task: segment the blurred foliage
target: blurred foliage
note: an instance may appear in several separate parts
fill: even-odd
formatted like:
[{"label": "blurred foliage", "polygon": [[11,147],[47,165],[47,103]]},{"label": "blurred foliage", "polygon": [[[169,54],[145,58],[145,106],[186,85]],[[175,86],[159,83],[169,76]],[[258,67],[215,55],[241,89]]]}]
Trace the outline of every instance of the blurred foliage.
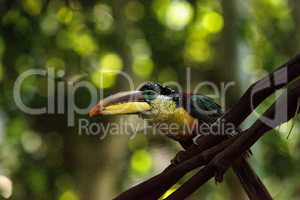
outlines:
[{"label": "blurred foliage", "polygon": [[[103,89],[106,95],[128,87],[118,72],[125,72],[134,77],[136,86],[141,82],[147,80],[163,82],[176,81],[185,86],[185,70],[189,67],[192,71],[192,87],[198,82],[207,80],[218,83],[235,79],[238,90],[234,95],[235,99],[251,83],[291,57],[300,50],[300,19],[299,15],[300,3],[296,0],[262,0],[244,1],[232,0],[226,1],[212,0],[126,0],[72,1],[50,0],[26,0],[18,1],[0,0],[0,85],[2,93],[0,100],[0,173],[10,177],[14,184],[13,199],[73,200],[84,199],[108,199],[139,181],[157,173],[164,168],[179,147],[164,138],[140,135],[131,140],[126,137],[124,142],[117,140],[115,135],[100,141],[96,136],[77,134],[77,128],[67,127],[67,114],[28,115],[20,111],[13,101],[13,90],[14,82],[21,73],[29,69],[55,69],[55,80],[67,82],[71,80],[84,79]],[[254,146],[253,164],[276,199],[300,199],[299,176],[300,150],[299,123],[296,118],[295,126],[288,141],[286,136],[292,126],[290,122],[275,130]],[[27,106],[39,107],[47,104],[47,81],[42,78],[29,78],[22,86],[22,97]],[[216,186],[211,183],[202,188],[192,197],[204,199],[239,199],[236,189],[228,184],[224,186]],[[76,94],[78,106],[84,106],[89,98],[87,91],[78,90]],[[164,195],[170,194],[176,185]],[[107,119],[102,119],[101,123],[107,123]],[[265,109],[267,105],[262,105],[261,110]]]}]

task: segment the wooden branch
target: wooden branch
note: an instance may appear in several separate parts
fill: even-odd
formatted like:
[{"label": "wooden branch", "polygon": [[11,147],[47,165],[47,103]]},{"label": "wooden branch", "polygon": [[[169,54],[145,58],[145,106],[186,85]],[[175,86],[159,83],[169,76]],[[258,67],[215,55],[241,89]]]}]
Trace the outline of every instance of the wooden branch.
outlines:
[{"label": "wooden branch", "polygon": [[237,162],[234,162],[233,167],[232,167],[235,173],[238,177],[241,183],[249,198],[249,199],[254,200],[260,200],[258,199],[267,200],[272,200],[272,197],[263,183],[260,179],[247,161],[246,158],[242,157],[243,158],[239,158]]},{"label": "wooden branch", "polygon": [[[215,158],[217,162],[217,164],[223,160],[231,161],[235,159],[239,155],[244,152],[252,146],[263,134],[281,124],[286,122],[295,116],[295,114],[300,111],[297,110],[300,94],[300,79],[299,79],[286,89],[288,90],[282,94],[277,100],[262,116],[268,119],[275,117],[274,121],[268,123],[268,124],[260,119],[256,120],[256,121],[248,130],[248,131],[243,134],[234,142],[227,148]],[[276,117],[276,113],[280,113],[279,117]],[[284,113],[288,114],[285,117]]]},{"label": "wooden branch", "polygon": [[124,192],[114,199],[117,200],[123,200],[132,199],[133,197],[137,198],[141,198],[146,194],[153,191],[154,189],[162,187],[166,184],[175,179],[183,176],[190,171],[196,168],[204,165],[208,163],[217,153],[221,151],[229,145],[237,137],[233,137],[207,150],[200,154],[198,154],[191,158],[177,165],[176,166],[172,165],[165,169],[161,174],[150,179],[139,185],[133,187],[129,190]]},{"label": "wooden branch", "polygon": [[[286,86],[295,79],[300,76],[300,53],[298,55],[291,59],[286,63],[281,66],[271,73],[265,76],[265,77],[251,85],[244,94],[235,105],[231,107],[231,108],[222,118],[229,122],[233,123],[237,126],[241,124],[245,119],[253,110],[252,108],[256,108],[260,103],[277,90],[282,88]],[[253,88],[266,88],[255,93],[255,96],[252,96]],[[274,84],[275,80],[277,80],[277,84]],[[268,84],[271,82],[271,85]],[[250,104],[253,103],[253,105]]]},{"label": "wooden branch", "polygon": [[[189,180],[185,183],[177,190],[171,195],[166,199],[170,199],[174,200],[179,199],[183,199],[191,195],[194,191],[211,178],[218,173],[223,174],[228,168],[238,157],[244,153],[264,134],[268,131],[285,122],[294,117],[296,110],[300,93],[300,79],[287,90],[287,99],[284,93],[278,99],[279,107],[282,108],[287,104],[288,106],[288,113],[287,117],[278,118],[271,127],[264,123],[259,119],[246,131],[240,135],[239,135],[237,139],[221,152],[213,158],[213,160]],[[275,102],[262,116],[269,118],[273,117],[276,107]]]},{"label": "wooden branch", "polygon": [[[200,143],[204,145],[187,150],[187,155],[183,162],[177,166],[171,165],[165,169],[162,173],[138,185],[119,195],[116,199],[122,200],[138,198],[143,199],[156,199],[164,193],[170,186],[174,184],[183,176],[190,171],[209,162],[208,164],[189,180],[185,183],[167,199],[182,199],[188,196],[204,183],[214,176],[216,172],[222,175],[233,162],[245,152],[267,131],[274,127],[267,127],[258,120],[248,129],[238,136],[238,141],[234,142],[237,137],[230,138],[225,141],[221,142],[224,138],[214,144],[212,137],[200,137]],[[300,75],[300,55],[298,55],[272,73],[262,79],[251,85],[235,106],[234,106],[222,117],[220,121],[234,124],[237,126],[265,99],[277,90],[286,86]],[[290,88],[289,97],[290,95],[289,105],[294,105],[297,101],[295,95],[298,91],[296,85],[292,91]],[[274,104],[264,115],[268,117],[272,116],[274,108]],[[262,89],[253,96],[253,91],[258,88]],[[290,110],[288,118],[293,117],[292,113],[296,110]],[[224,148],[221,144],[230,146],[221,152]],[[281,124],[285,120],[279,120],[276,124]],[[208,152],[210,152],[209,157],[206,157]],[[284,107],[284,101],[280,104]],[[215,156],[218,152],[219,154]]]}]

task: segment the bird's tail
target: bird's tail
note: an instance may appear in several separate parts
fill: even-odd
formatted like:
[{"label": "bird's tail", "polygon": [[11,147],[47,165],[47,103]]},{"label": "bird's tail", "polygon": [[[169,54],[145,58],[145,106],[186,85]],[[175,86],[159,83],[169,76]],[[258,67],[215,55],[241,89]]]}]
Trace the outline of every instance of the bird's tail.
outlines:
[{"label": "bird's tail", "polygon": [[250,165],[247,161],[245,157],[241,157],[243,158],[240,158],[234,163],[233,168],[234,172],[239,179],[250,200],[272,200],[271,196],[260,179],[253,170]]}]

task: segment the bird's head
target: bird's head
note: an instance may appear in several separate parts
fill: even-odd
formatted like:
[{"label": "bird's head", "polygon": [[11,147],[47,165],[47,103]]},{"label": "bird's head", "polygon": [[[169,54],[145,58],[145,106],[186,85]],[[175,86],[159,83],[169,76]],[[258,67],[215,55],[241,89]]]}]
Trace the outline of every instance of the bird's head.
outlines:
[{"label": "bird's head", "polygon": [[106,98],[100,101],[97,105],[93,107],[89,113],[90,116],[111,115],[134,114],[138,114],[144,117],[156,117],[160,116],[160,118],[173,112],[174,112],[179,102],[179,95],[172,89],[168,87],[155,83],[150,82],[145,84],[135,91],[121,92],[117,93]]}]

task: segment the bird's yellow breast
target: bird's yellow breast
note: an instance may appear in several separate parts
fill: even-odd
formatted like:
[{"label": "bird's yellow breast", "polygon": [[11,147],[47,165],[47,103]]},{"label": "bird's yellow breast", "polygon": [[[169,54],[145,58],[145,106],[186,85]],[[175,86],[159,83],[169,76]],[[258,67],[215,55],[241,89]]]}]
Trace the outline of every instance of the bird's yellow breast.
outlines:
[{"label": "bird's yellow breast", "polygon": [[190,115],[185,109],[181,107],[177,107],[175,103],[171,101],[156,99],[152,104],[151,114],[146,117],[151,124],[158,128],[162,132],[168,136],[174,139],[181,139],[184,137],[188,137],[191,133],[192,127],[196,124],[194,123],[198,121]]},{"label": "bird's yellow breast", "polygon": [[189,125],[193,123],[195,119],[189,114],[188,113],[188,112],[184,110],[186,109],[181,108],[177,108],[174,113],[174,115],[175,116],[171,117],[175,119],[173,120],[175,123]]}]

